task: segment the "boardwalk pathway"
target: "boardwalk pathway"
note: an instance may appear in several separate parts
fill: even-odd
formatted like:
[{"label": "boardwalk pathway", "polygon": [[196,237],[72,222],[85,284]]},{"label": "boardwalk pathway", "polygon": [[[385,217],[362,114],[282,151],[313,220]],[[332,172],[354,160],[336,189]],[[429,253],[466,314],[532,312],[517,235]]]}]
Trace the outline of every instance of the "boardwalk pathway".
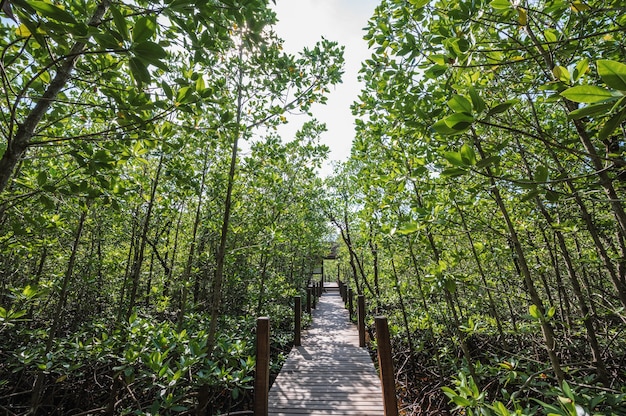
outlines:
[{"label": "boardwalk pathway", "polygon": [[313,311],[313,325],[302,336],[302,346],[293,348],[269,393],[269,414],[282,416],[319,415],[384,415],[380,381],[370,357],[366,349],[358,347],[358,332],[355,325],[349,322],[348,311],[344,309],[341,298],[337,292],[328,292],[321,297],[316,310]]}]

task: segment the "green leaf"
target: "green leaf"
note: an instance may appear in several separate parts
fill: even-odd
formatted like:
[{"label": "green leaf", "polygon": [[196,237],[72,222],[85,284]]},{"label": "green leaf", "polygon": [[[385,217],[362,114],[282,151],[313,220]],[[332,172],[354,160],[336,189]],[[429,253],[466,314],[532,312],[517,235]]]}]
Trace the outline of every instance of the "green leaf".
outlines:
[{"label": "green leaf", "polygon": [[185,103],[191,95],[192,91],[190,87],[189,86],[185,86],[180,89],[177,94],[176,98],[176,102],[180,104]]},{"label": "green leaf", "polygon": [[501,162],[501,157],[499,156],[492,156],[482,159],[475,164],[478,169],[482,169],[492,165],[497,165]]},{"label": "green leaf", "polygon": [[601,130],[598,135],[599,140],[604,140],[608,138],[622,123],[626,118],[626,107],[621,111],[614,115],[606,122]]},{"label": "green leaf", "polygon": [[454,129],[448,126],[444,119],[437,121],[436,123],[431,126],[434,131],[444,135],[451,135],[456,133],[458,132]]},{"label": "green leaf", "polygon": [[562,388],[563,393],[565,394],[567,398],[573,401],[575,400],[574,394],[573,393],[569,385],[566,381],[563,381]]},{"label": "green leaf", "polygon": [[466,163],[464,163],[463,158],[460,152],[445,152],[444,154],[444,158],[451,164],[455,166],[466,166]]},{"label": "green leaf", "polygon": [[476,163],[476,155],[472,147],[473,146],[471,146],[467,144],[463,144],[460,151],[461,157],[463,161],[466,165],[475,165]]},{"label": "green leaf", "polygon": [[558,33],[556,30],[552,29],[546,29],[544,32],[544,36],[547,42],[552,43],[554,43],[558,41]]},{"label": "green leaf", "polygon": [[151,78],[146,66],[143,61],[134,56],[129,59],[129,66],[132,74],[138,86],[140,86],[144,83],[149,83]]},{"label": "green leaf", "polygon": [[508,0],[494,0],[489,3],[491,7],[497,10],[501,10],[510,9],[511,7],[511,2]]},{"label": "green leaf", "polygon": [[604,103],[588,105],[584,107],[582,107],[570,112],[568,115],[569,118],[575,120],[601,113],[605,112],[613,107],[613,103],[609,102],[610,103]]},{"label": "green leaf", "polygon": [[418,231],[418,224],[414,222],[410,222],[403,224],[401,227],[396,230],[397,233],[401,235],[406,235],[414,233]]},{"label": "green leaf", "polygon": [[540,318],[541,320],[541,314],[538,309],[538,308],[535,304],[531,304],[529,308],[529,312],[532,317],[539,320]]},{"label": "green leaf", "polygon": [[468,114],[462,113],[455,113],[445,117],[434,124],[432,127],[435,131],[439,133],[448,135],[461,133],[469,128],[473,122],[474,118]]},{"label": "green leaf", "polygon": [[547,319],[551,319],[555,314],[556,312],[556,308],[553,306],[551,306],[547,312],[546,317]]},{"label": "green leaf", "polygon": [[488,116],[489,116],[505,112],[506,111],[512,106],[518,102],[518,100],[509,100],[505,102],[500,104],[499,104],[492,108],[488,111]]},{"label": "green leaf", "polygon": [[195,88],[197,92],[201,92],[206,88],[204,78],[201,76],[200,75],[196,81],[196,83]]},{"label": "green leaf", "polygon": [[535,173],[534,178],[535,181],[538,182],[543,183],[547,181],[549,172],[547,167],[545,166],[538,166]]},{"label": "green leaf", "polygon": [[583,75],[587,73],[589,69],[589,65],[588,60],[587,58],[583,58],[582,60],[578,62],[574,70],[573,75],[573,80],[576,81],[582,77]]},{"label": "green leaf", "polygon": [[37,289],[30,285],[27,285],[23,290],[21,295],[28,299],[32,299],[34,297],[39,293],[37,290]]},{"label": "green leaf", "polygon": [[131,48],[131,51],[138,57],[149,62],[165,58],[167,55],[166,51],[159,45],[151,41],[141,41],[143,42],[134,43]]},{"label": "green leaf", "polygon": [[155,34],[156,30],[156,21],[154,18],[146,17],[145,16],[138,19],[134,26],[132,34],[132,38],[133,42],[142,42],[147,40],[151,38]]},{"label": "green leaf", "polygon": [[52,19],[57,21],[71,24],[75,24],[79,23],[75,20],[74,16],[65,10],[53,4],[43,1],[30,0],[28,3],[31,7],[40,13],[44,16]]},{"label": "green leaf", "polygon": [[596,103],[614,99],[617,97],[611,91],[601,87],[589,85],[582,85],[569,88],[559,94],[569,100],[574,102],[585,103]]},{"label": "green leaf", "polygon": [[597,64],[598,73],[605,84],[610,87],[622,91],[626,91],[626,65],[619,62],[608,60],[598,60],[596,64]]},{"label": "green leaf", "polygon": [[557,79],[565,83],[569,83],[570,81],[570,76],[569,72],[565,67],[559,66],[558,65],[554,67],[552,71],[556,79]]},{"label": "green leaf", "polygon": [[560,196],[558,193],[552,190],[548,189],[545,194],[546,198],[549,202],[556,202],[559,200]]},{"label": "green leaf", "polygon": [[440,176],[445,178],[446,177],[452,178],[455,177],[462,176],[468,173],[468,171],[464,169],[460,168],[449,168],[451,169],[446,169],[441,172]]},{"label": "green leaf", "polygon": [[161,86],[167,98],[171,100],[173,97],[173,92],[171,88],[167,82],[166,81],[162,81]]},{"label": "green leaf", "polygon": [[523,202],[529,201],[539,195],[539,191],[537,189],[533,189],[522,197],[521,200]]},{"label": "green leaf", "polygon": [[464,97],[460,95],[454,95],[447,103],[452,110],[457,113],[465,113],[472,114],[472,106],[471,102]]},{"label": "green leaf", "polygon": [[421,8],[428,4],[431,1],[429,0],[409,0],[409,2],[414,8],[415,9]]},{"label": "green leaf", "polygon": [[37,176],[37,184],[40,186],[42,186],[47,182],[48,176],[46,171],[41,171]]},{"label": "green leaf", "polygon": [[470,87],[469,89],[469,93],[473,106],[476,110],[477,113],[481,113],[485,109],[485,105],[484,101],[478,94],[475,88],[474,87]]},{"label": "green leaf", "polygon": [[445,288],[448,292],[453,293],[456,291],[457,285],[455,279],[451,278],[447,278],[449,279],[446,279],[444,284]]},{"label": "green leaf", "polygon": [[435,64],[429,68],[428,69],[425,73],[426,78],[435,79],[439,77],[444,74],[447,71],[448,67],[444,65],[439,64]]},{"label": "green leaf", "polygon": [[128,28],[126,19],[115,5],[112,5],[110,9],[113,19],[113,21],[118,32],[124,40],[128,40]]},{"label": "green leaf", "polygon": [[167,56],[166,51],[159,45],[150,41],[144,41],[135,44],[130,48],[136,58],[142,61],[146,67],[149,65],[153,65],[165,71],[169,70],[166,64],[161,60]]}]

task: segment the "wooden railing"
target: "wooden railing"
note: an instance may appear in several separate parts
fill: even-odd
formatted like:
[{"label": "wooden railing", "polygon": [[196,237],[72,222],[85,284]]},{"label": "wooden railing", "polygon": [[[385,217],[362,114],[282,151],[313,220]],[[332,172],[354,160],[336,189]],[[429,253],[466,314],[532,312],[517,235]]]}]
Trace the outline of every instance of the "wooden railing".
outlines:
[{"label": "wooden railing", "polygon": [[[267,416],[269,411],[268,396],[269,390],[270,342],[270,318],[261,316],[257,321],[256,357],[254,412],[254,416]],[[397,402],[395,388],[395,375],[393,366],[392,353],[387,318],[383,316],[375,316],[375,328],[377,340],[379,366],[385,416],[398,416]],[[360,293],[357,297],[357,309],[356,314],[359,337],[359,347],[363,348],[366,346],[365,327],[365,296]],[[302,304],[300,296],[295,296],[294,301],[294,346],[301,346],[301,334]],[[316,307],[316,299],[323,294],[323,283],[319,282],[307,288],[306,307],[306,312],[310,314]],[[353,290],[340,280],[339,285],[339,291],[345,306],[349,311],[350,321],[354,315]]]},{"label": "wooden railing", "polygon": [[[385,416],[398,416],[397,401],[395,387],[395,375],[393,365],[391,345],[387,318],[383,316],[375,316],[375,329],[378,349],[377,353],[378,357],[380,375],[382,387]],[[359,334],[359,347],[365,348],[366,344],[366,330],[365,323],[366,319],[365,297],[362,293],[357,296],[357,309],[356,313],[357,326]],[[350,318],[352,321],[353,311],[353,291],[346,282],[338,281],[340,294],[346,308],[348,309]]]}]

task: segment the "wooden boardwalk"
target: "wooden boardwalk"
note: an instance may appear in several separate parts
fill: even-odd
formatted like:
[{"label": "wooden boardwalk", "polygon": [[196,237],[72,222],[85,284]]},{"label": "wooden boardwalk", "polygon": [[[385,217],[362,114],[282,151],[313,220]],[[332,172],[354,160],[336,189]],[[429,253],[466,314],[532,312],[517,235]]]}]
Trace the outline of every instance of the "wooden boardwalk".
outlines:
[{"label": "wooden boardwalk", "polygon": [[313,313],[313,325],[302,334],[302,346],[293,348],[272,387],[269,393],[269,415],[281,416],[320,415],[384,415],[380,381],[371,359],[366,349],[358,347],[358,332],[355,325],[349,322],[348,312],[344,307],[338,292],[330,292],[323,295]]}]

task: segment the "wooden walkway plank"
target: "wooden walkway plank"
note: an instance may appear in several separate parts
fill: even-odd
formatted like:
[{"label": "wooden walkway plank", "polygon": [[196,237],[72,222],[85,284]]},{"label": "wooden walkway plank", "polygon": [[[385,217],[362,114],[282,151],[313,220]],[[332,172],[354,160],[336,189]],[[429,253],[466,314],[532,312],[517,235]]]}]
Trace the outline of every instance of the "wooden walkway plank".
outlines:
[{"label": "wooden walkway plank", "polygon": [[371,359],[367,350],[359,347],[359,338],[356,326],[349,321],[349,313],[344,307],[341,298],[337,292],[330,292],[321,297],[317,309],[313,311],[313,322],[310,328],[302,333],[301,345],[292,349],[269,393],[269,415],[277,416],[326,415],[384,415],[381,384]]}]

